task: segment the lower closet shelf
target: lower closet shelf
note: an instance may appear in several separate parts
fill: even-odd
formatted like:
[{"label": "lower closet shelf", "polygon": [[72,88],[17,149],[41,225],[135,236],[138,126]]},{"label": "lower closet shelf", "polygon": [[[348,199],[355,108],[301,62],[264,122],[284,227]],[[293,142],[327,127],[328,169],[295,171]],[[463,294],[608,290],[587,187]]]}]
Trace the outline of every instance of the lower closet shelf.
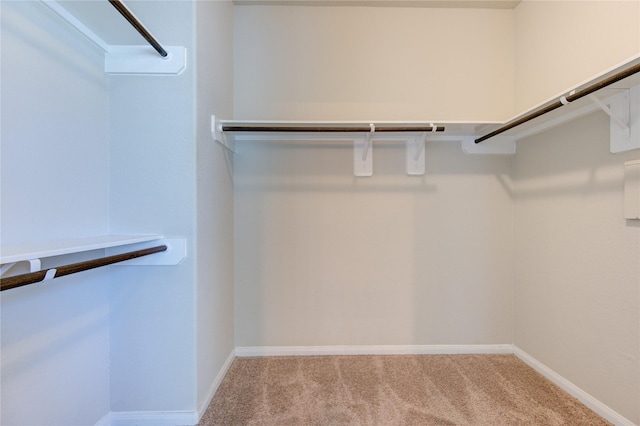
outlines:
[{"label": "lower closet shelf", "polygon": [[[167,239],[160,235],[104,235],[65,240],[45,241],[34,243],[2,246],[0,260],[1,268],[0,273],[4,274],[19,262],[29,262],[29,273],[23,274],[2,279],[1,289],[5,290],[103,266],[114,264],[127,265],[176,265],[182,261],[186,255],[186,244],[184,239]],[[67,265],[49,268],[42,270],[40,259],[104,249],[105,257]]]}]

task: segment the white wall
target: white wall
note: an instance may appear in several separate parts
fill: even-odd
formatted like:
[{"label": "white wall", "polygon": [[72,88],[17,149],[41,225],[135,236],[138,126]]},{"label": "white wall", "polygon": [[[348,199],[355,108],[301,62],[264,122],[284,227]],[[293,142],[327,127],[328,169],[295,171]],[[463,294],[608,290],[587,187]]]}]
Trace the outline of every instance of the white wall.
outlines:
[{"label": "white wall", "polygon": [[241,6],[235,7],[234,22],[235,42],[234,119],[305,120],[423,120],[502,121],[513,115],[514,63],[513,10],[419,8],[405,7]]},{"label": "white wall", "polygon": [[522,112],[554,96],[561,96],[562,92],[579,84],[595,75],[628,59],[640,54],[640,2],[636,0],[624,1],[611,0],[601,1],[549,1],[523,0],[517,6],[515,16],[515,31],[516,63],[515,67],[516,95],[516,112]]},{"label": "white wall", "polygon": [[197,254],[198,267],[197,272],[197,403],[200,410],[206,407],[219,374],[225,362],[234,349],[233,304],[233,200],[232,164],[233,157],[226,154],[223,149],[214,142],[211,133],[210,118],[212,114],[221,117],[231,117],[233,100],[232,89],[233,45],[232,41],[233,7],[232,2],[208,1],[195,3],[194,9],[196,26],[197,70]]},{"label": "white wall", "polygon": [[[102,53],[38,2],[2,2],[2,244],[112,233],[158,233],[187,239],[187,258],[178,266],[140,267],[114,267],[63,278],[45,287],[35,286],[2,293],[2,424],[94,424],[109,412],[152,412],[157,417],[172,411],[189,413],[204,408],[221,369],[233,349],[233,233],[232,171],[227,159],[211,138],[208,117],[212,114],[232,115],[232,5],[228,2],[131,2],[127,4],[165,45],[185,45],[188,53],[187,69],[179,76],[105,76]],[[74,5],[91,20],[95,11],[89,5]]]},{"label": "white wall", "polygon": [[640,398],[640,223],[623,219],[623,162],[640,158],[638,150],[616,155],[609,153],[609,119],[602,113],[596,113],[555,129],[519,142],[514,167],[515,243],[515,344],[522,349],[567,379],[637,424],[640,420],[639,402]]},{"label": "white wall", "polygon": [[[510,172],[510,158],[470,157],[463,155],[458,143],[434,143],[427,146],[427,176],[413,179],[404,173],[404,148],[399,145],[374,150],[374,178],[354,179],[351,145],[245,145],[235,159],[235,215],[236,345],[346,345],[468,343],[505,343],[511,341],[511,229],[510,195],[505,183]],[[236,6],[234,17],[234,119],[330,120],[489,120],[504,119],[513,113],[513,37],[513,10],[360,7]]]},{"label": "white wall", "polygon": [[508,188],[511,161],[509,157],[466,156],[457,143],[428,143],[425,177],[409,177],[404,174],[404,144],[374,148],[374,177],[353,178],[353,150],[350,144],[311,143],[306,145],[243,143],[235,161],[236,346],[471,344],[511,343],[512,339],[512,257],[511,253],[512,231],[511,197]]},{"label": "white wall", "polygon": [[111,294],[110,331],[111,411],[190,411],[196,409],[196,262],[195,253],[196,209],[195,78],[193,48],[194,14],[192,2],[171,1],[158,4],[151,2],[132,2],[130,7],[164,44],[185,46],[188,50],[187,68],[180,76],[111,76],[109,80],[110,110],[110,229],[112,233],[161,233],[168,237],[187,238],[187,256],[179,266],[140,267],[124,266],[113,269],[111,276]]},{"label": "white wall", "polygon": [[[10,244],[102,234],[108,231],[108,192],[109,188],[108,109],[107,81],[102,68],[102,54],[57,19],[40,2],[1,2],[2,77],[1,120],[1,244]],[[1,423],[8,425],[44,425],[94,424],[109,410],[109,324],[108,272],[96,270],[57,279],[45,285],[37,285],[1,292]],[[63,262],[85,260],[79,257],[68,257]]]}]

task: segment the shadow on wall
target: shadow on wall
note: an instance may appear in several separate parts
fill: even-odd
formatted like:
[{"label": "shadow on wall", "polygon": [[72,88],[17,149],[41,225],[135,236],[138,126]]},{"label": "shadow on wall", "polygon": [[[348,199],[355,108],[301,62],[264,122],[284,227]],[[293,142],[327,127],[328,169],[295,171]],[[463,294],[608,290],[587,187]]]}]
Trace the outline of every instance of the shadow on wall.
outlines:
[{"label": "shadow on wall", "polygon": [[[87,404],[80,408],[72,404],[58,403],[73,400],[80,391],[89,399],[96,402],[101,410],[107,410],[108,406],[109,306],[106,302],[108,289],[105,271],[96,270],[2,292],[2,387],[8,391],[2,393],[3,415],[3,424],[23,424],[25,412],[30,412],[34,423],[52,422],[61,424],[75,415],[91,419],[93,407]],[[33,411],[33,399],[23,398],[27,394],[33,394],[35,386],[41,394],[51,396],[41,400],[38,410]],[[79,389],[87,380],[91,377],[90,389]]]},{"label": "shadow on wall", "polygon": [[438,192],[437,184],[429,177],[441,175],[459,175],[463,176],[484,175],[495,175],[509,194],[511,190],[510,177],[511,171],[510,156],[467,155],[463,153],[458,142],[426,142],[426,174],[421,176],[411,176],[406,174],[405,154],[405,143],[373,142],[373,177],[357,177],[353,175],[353,148],[350,141],[322,143],[290,142],[237,142],[237,154],[235,159],[238,169],[235,174],[235,191],[306,191],[387,192]]},{"label": "shadow on wall", "polygon": [[[610,153],[609,138],[609,118],[602,112],[595,112],[563,126],[552,129],[544,134],[545,138],[554,144],[546,149],[538,149],[532,144],[539,143],[540,135],[533,136],[519,141],[514,170],[515,199],[543,197],[564,197],[572,195],[586,195],[592,193],[601,193],[621,190],[621,179],[624,168],[624,162],[638,157],[638,151],[615,154]],[[521,158],[527,161],[517,161]]]},{"label": "shadow on wall", "polygon": [[235,162],[236,346],[425,344],[446,343],[503,343],[512,341],[510,304],[512,220],[510,181],[512,156],[474,156],[463,153],[458,142],[429,142],[426,148],[426,175],[418,177],[406,176],[404,145],[375,144],[373,150],[374,175],[369,178],[353,177],[353,150],[350,144],[277,144],[243,143]]}]

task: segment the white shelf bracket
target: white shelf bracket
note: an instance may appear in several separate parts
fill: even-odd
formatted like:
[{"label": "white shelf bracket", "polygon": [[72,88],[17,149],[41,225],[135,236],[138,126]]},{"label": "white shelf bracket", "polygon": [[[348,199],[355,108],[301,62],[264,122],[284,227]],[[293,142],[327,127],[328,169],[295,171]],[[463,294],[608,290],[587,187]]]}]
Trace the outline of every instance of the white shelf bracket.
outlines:
[{"label": "white shelf bracket", "polygon": [[375,127],[371,123],[372,131],[362,140],[353,140],[354,150],[354,175],[358,177],[369,177],[373,175],[373,151],[371,148],[372,142],[371,138],[372,134],[375,130]]},{"label": "white shelf bracket", "polygon": [[[600,100],[597,96],[592,94],[588,96],[596,105],[610,117],[612,122],[618,125],[619,127],[627,132],[630,130],[628,123],[629,109],[629,103],[628,96],[625,96],[619,99],[616,99],[616,111],[613,111],[613,109]],[[620,117],[617,113],[622,113],[625,118]]]},{"label": "white shelf bracket", "polygon": [[213,114],[211,117],[211,131],[214,141],[220,145],[227,151],[232,154],[236,153],[235,149],[235,145],[232,141],[228,140],[227,136],[222,130],[222,124]]},{"label": "white shelf bracket", "polygon": [[414,176],[425,175],[425,147],[427,134],[425,131],[420,137],[413,139],[407,139],[406,144],[406,171],[407,175]]},{"label": "white shelf bracket", "polygon": [[371,131],[366,135],[365,140],[364,150],[362,154],[362,161],[366,161],[369,152],[371,147],[371,139],[374,132],[375,134],[375,125],[372,123],[369,124]]},{"label": "white shelf bracket", "polygon": [[[610,117],[610,152],[614,153],[618,153],[640,148],[640,132],[638,120],[640,117],[640,87],[637,86],[629,90],[626,90],[602,100],[594,95],[589,95],[589,99]],[[634,121],[632,117],[636,118]]]}]

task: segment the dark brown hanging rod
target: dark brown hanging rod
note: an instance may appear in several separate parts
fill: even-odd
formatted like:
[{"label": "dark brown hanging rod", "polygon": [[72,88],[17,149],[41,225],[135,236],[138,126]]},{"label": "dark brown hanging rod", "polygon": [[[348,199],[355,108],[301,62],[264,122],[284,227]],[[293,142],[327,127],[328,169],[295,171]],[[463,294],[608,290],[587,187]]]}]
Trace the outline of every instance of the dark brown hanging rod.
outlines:
[{"label": "dark brown hanging rod", "polygon": [[151,34],[137,19],[129,9],[119,0],[108,0],[123,16],[162,57],[166,57],[169,55],[165,50],[160,44]]},{"label": "dark brown hanging rod", "polygon": [[565,102],[559,100],[549,105],[540,108],[518,119],[506,124],[498,129],[483,136],[475,140],[476,145],[486,140],[545,114],[561,107],[564,105],[589,95],[601,89],[640,72],[640,63],[623,70],[611,76],[562,98]]},{"label": "dark brown hanging rod", "polygon": [[[272,126],[264,125],[250,125],[246,126],[240,125],[222,125],[222,132],[283,132],[281,133],[292,132],[339,133],[367,133],[372,131],[371,127],[367,126],[354,127],[344,126],[286,126],[276,125]],[[423,126],[419,127],[403,126],[376,126],[373,132],[430,132],[434,131],[434,126]],[[445,130],[445,126],[435,126],[435,131],[440,132]]]},{"label": "dark brown hanging rod", "polygon": [[[153,254],[166,251],[168,247],[165,245],[153,247],[129,252],[87,261],[62,266],[40,271],[18,275],[0,279],[0,291],[2,291],[40,282],[46,278],[51,279],[88,270]],[[47,273],[52,276],[47,277]]]}]

